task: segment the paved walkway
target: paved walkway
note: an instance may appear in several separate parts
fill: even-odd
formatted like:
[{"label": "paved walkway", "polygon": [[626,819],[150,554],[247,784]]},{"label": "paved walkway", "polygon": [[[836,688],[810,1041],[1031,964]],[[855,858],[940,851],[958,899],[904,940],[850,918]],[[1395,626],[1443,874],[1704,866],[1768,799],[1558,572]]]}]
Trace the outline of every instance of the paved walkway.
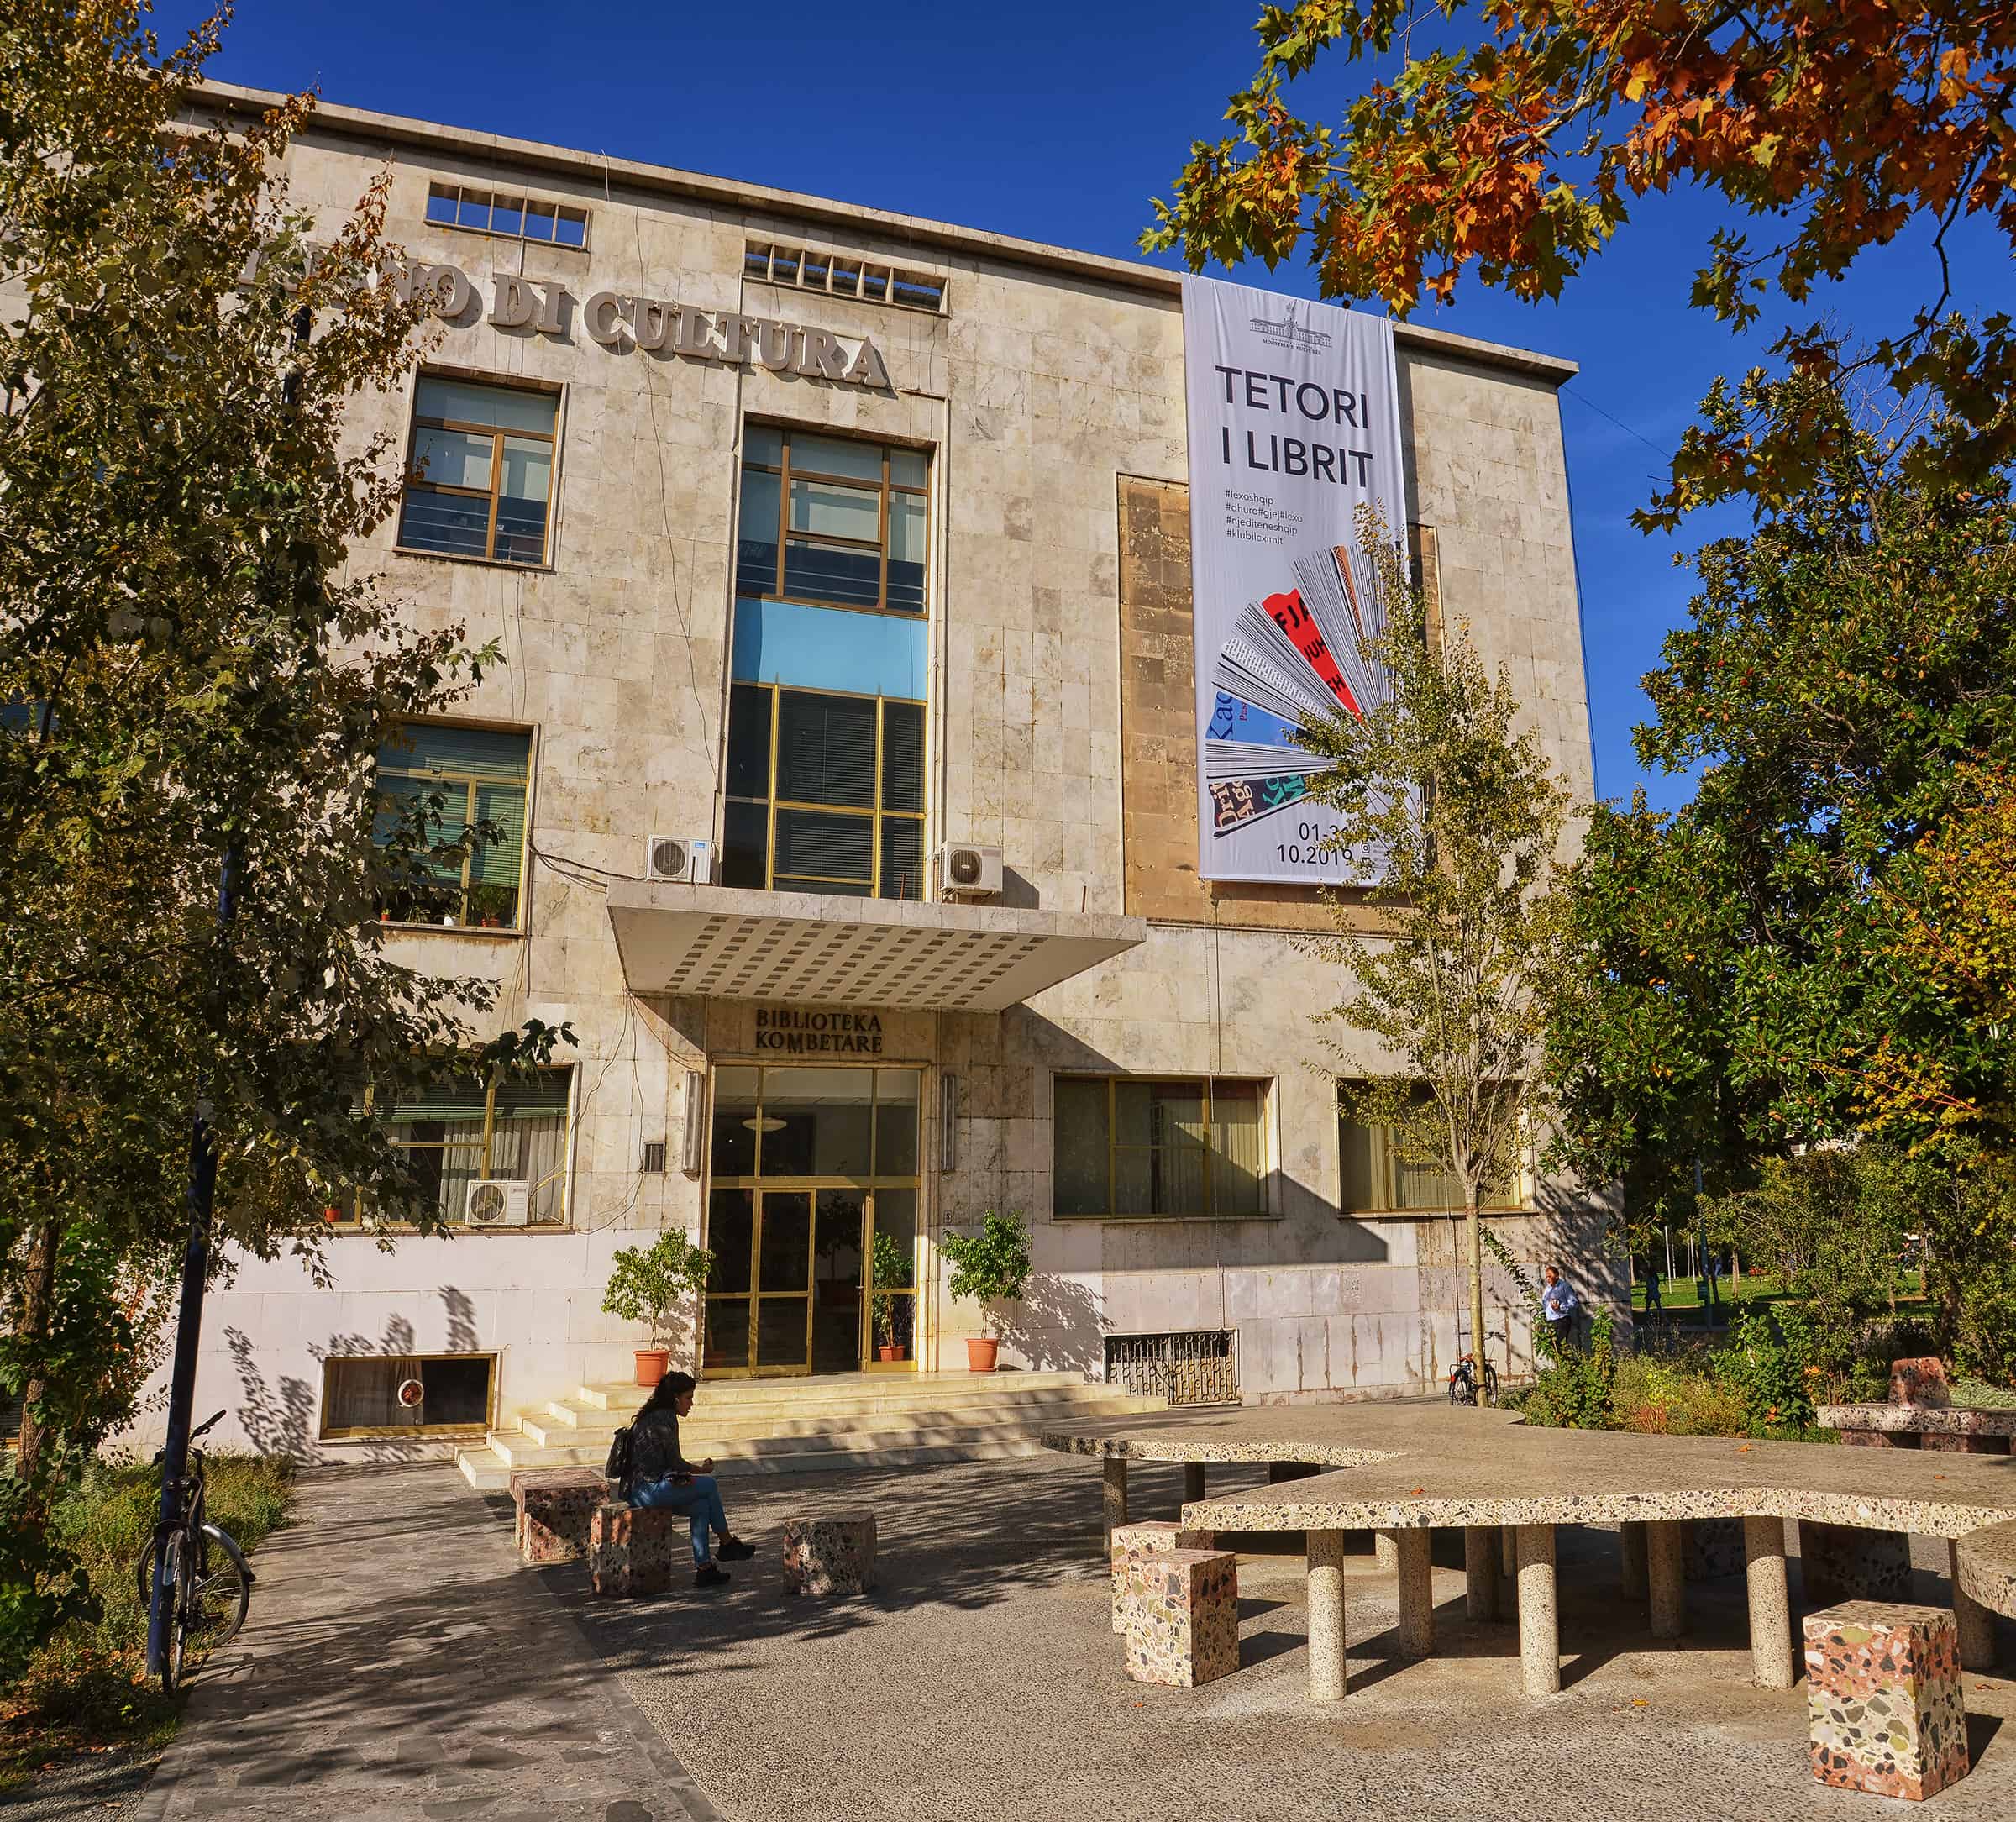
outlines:
[{"label": "paved walkway", "polygon": [[718,1822],[718,1815],[541,1580],[518,1567],[509,1524],[448,1464],[428,1464],[310,1475],[302,1480],[297,1525],[268,1540],[254,1564],[259,1580],[246,1631],[193,1693],[186,1721],[138,1811],[142,1822],[369,1818],[385,1822]]}]

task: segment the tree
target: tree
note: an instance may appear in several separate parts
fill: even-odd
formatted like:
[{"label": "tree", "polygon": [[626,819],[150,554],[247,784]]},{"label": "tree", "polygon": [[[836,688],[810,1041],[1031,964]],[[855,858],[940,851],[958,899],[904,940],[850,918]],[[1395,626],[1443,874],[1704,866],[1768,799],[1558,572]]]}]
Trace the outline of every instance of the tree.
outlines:
[{"label": "tree", "polygon": [[[1351,984],[1322,1019],[1377,1041],[1395,1072],[1357,1086],[1354,1045],[1336,1040],[1347,1104],[1360,1118],[1398,1127],[1403,1150],[1440,1161],[1462,1187],[1468,1255],[1470,1329],[1481,1364],[1483,1330],[1482,1203],[1488,1188],[1517,1176],[1529,1134],[1544,1121],[1548,1079],[1542,1063],[1549,1007],[1564,985],[1569,954],[1558,859],[1569,801],[1531,729],[1516,729],[1519,709],[1504,669],[1490,678],[1461,626],[1431,638],[1426,605],[1382,527],[1368,515],[1360,527],[1375,573],[1384,624],[1365,653],[1392,676],[1391,698],[1357,717],[1343,711],[1305,731],[1304,745],[1330,768],[1314,774],[1310,795],[1338,818],[1325,854],[1345,859],[1356,885],[1332,900],[1338,930],[1311,940],[1313,951],[1343,972]],[[1378,914],[1378,935],[1357,933],[1357,906]]]},{"label": "tree", "polygon": [[[1582,991],[1564,1002],[1553,1051],[1563,1062],[1562,1148],[1584,1168],[1619,1174],[1680,1212],[1697,1158],[1712,1194],[1744,1187],[1757,1160],[1804,1145],[1851,1139],[1874,1123],[1872,1072],[1885,1057],[1909,1058],[1970,1099],[2006,1097],[2008,1059],[1992,1027],[1903,958],[1924,916],[1931,841],[1977,790],[1977,770],[2007,763],[2016,733],[2016,522],[1999,477],[1971,491],[1924,488],[1883,459],[1883,440],[1841,398],[1798,381],[1746,383],[1753,407],[1782,421],[1830,415],[1842,432],[1812,488],[1746,536],[1711,542],[1693,559],[1702,587],[1646,685],[1658,717],[1635,735],[1641,760],[1698,780],[1693,802],[1671,816],[1603,807],[1593,815],[1577,880]],[[1959,854],[1987,862],[1992,850],[1964,839]],[[1734,402],[1711,396],[1710,417]]]},{"label": "tree", "polygon": [[[2007,114],[2016,86],[2016,3],[1966,0],[1436,0],[1444,18],[1474,14],[1475,42],[1414,55],[1415,0],[1298,0],[1260,12],[1260,71],[1226,108],[1234,134],[1197,143],[1142,244],[1151,250],[1180,247],[1190,265],[1291,258],[1305,240],[1323,296],[1378,300],[1404,318],[1425,294],[1446,302],[1465,269],[1527,301],[1552,297],[1602,249],[1641,200],[1690,185],[1782,230],[1759,243],[1732,227],[1713,234],[1689,301],[1740,328],[1754,323],[1773,289],[1792,306],[1918,221],[1934,225],[1924,302],[1908,328],[1856,357],[1823,323],[1790,328],[1775,346],[1793,371],[1828,381],[1866,363],[1904,393],[1929,387],[1944,409],[1940,437],[1916,453],[1917,478],[1985,476],[2016,449],[2016,336],[2004,312],[1971,326],[1951,315],[1945,239],[1957,221],[1977,218],[2016,245],[2016,143]],[[1641,522],[1669,525],[1693,505],[1740,495],[1782,503],[1806,486],[1830,449],[1829,423],[1762,415],[1746,424],[1698,426],[1683,440],[1667,487]],[[1321,63],[1370,64],[1399,41],[1401,68],[1349,102],[1338,130],[1296,113],[1288,87]]]},{"label": "tree", "polygon": [[449,709],[493,659],[454,630],[414,633],[375,577],[350,572],[348,552],[392,510],[399,481],[389,446],[346,429],[350,401],[396,385],[412,361],[423,300],[400,297],[397,252],[380,240],[386,184],[375,182],[326,247],[312,250],[277,172],[310,104],[299,97],[251,122],[209,120],[197,87],[221,18],[164,57],[133,0],[16,0],[0,29],[0,280],[12,301],[0,333],[0,1265],[11,1315],[0,1379],[25,1397],[21,1474],[49,1475],[128,1415],[146,1360],[134,1315],[180,1253],[194,1113],[202,1105],[219,1154],[218,1221],[232,1242],[265,1257],[289,1247],[315,1260],[323,1208],[357,1193],[423,1226],[437,1218],[364,1098],[539,1058],[556,1036],[536,1023],[486,1039],[495,989],[404,968],[384,948],[381,905],[445,906],[438,875],[498,830],[444,822],[439,798],[391,811],[376,797],[374,756],[402,722]]}]

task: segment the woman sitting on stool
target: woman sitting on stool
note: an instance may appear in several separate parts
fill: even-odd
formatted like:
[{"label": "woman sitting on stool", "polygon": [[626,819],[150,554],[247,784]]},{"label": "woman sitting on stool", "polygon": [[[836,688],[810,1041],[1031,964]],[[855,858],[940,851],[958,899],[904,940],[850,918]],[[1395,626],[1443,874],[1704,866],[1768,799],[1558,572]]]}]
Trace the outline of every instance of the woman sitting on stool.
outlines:
[{"label": "woman sitting on stool", "polygon": [[663,1378],[632,1424],[630,1469],[627,1496],[633,1506],[690,1513],[696,1587],[724,1586],[730,1578],[710,1557],[710,1530],[720,1538],[719,1555],[725,1560],[743,1560],[756,1555],[754,1546],[734,1538],[728,1529],[711,1459],[696,1464],[685,1461],[679,1447],[678,1420],[690,1412],[696,1383],[691,1376],[674,1371]]}]

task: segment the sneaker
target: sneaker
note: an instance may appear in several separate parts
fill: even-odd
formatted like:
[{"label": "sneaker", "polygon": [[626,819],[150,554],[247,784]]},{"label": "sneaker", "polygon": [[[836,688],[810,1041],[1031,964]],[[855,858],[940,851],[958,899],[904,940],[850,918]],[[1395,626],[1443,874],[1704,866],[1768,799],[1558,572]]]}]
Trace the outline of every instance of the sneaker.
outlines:
[{"label": "sneaker", "polygon": [[741,1561],[751,1559],[758,1554],[755,1546],[732,1536],[721,1540],[717,1547],[717,1554],[722,1561]]},{"label": "sneaker", "polygon": [[697,1567],[695,1578],[695,1586],[700,1588],[716,1588],[727,1585],[731,1578],[714,1562],[710,1562]]}]

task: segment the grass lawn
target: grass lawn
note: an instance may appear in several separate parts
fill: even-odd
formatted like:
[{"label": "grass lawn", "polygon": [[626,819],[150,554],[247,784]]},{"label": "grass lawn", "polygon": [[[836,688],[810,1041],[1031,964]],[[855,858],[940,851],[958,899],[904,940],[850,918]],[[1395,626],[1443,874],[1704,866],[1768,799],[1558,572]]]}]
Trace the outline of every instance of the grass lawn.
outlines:
[{"label": "grass lawn", "polygon": [[[55,1529],[83,1565],[102,1609],[96,1622],[74,1622],[47,1645],[13,1687],[0,1691],[0,1801],[44,1770],[81,1757],[119,1749],[157,1751],[175,1730],[179,1704],[149,1683],[144,1674],[146,1615],[137,1594],[134,1566],[158,1509],[159,1469],[142,1464],[96,1464],[55,1513]],[[292,1492],[290,1465],[260,1457],[218,1454],[208,1457],[208,1517],[251,1553],[266,1536],[286,1522]]]},{"label": "grass lawn", "polygon": [[[1770,1273],[1746,1273],[1740,1284],[1725,1276],[1715,1280],[1715,1295],[1719,1320],[1725,1320],[1734,1303],[1752,1305],[1776,1302],[1793,1294]],[[1661,1276],[1662,1307],[1667,1313],[1689,1312],[1698,1314],[1704,1308],[1700,1294],[1700,1281],[1694,1277],[1677,1275],[1669,1279]],[[1900,1306],[1917,1302],[1923,1295],[1922,1279],[1915,1271],[1899,1274],[1897,1289]],[[1641,1280],[1632,1285],[1631,1298],[1633,1310],[1642,1314],[1646,1305],[1646,1284]]]}]

